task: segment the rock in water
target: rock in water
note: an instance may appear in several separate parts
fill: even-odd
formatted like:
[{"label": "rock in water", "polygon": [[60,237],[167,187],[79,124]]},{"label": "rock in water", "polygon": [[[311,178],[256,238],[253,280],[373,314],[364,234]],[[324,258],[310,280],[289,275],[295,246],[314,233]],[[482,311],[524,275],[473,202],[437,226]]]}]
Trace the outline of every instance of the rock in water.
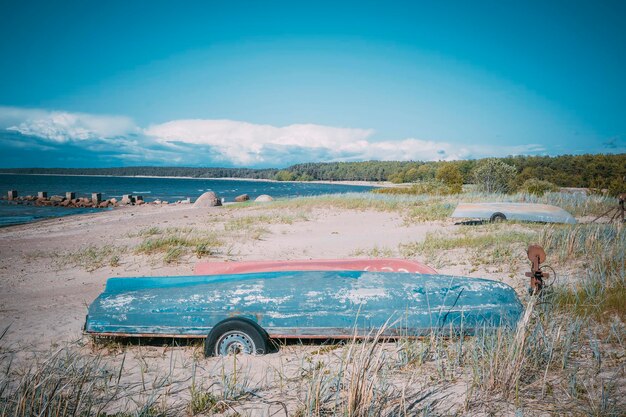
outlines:
[{"label": "rock in water", "polygon": [[214,192],[205,192],[194,202],[193,207],[206,207],[221,206],[221,201]]},{"label": "rock in water", "polygon": [[244,202],[249,200],[250,198],[248,194],[243,194],[236,197],[235,196],[235,201],[238,202]]},{"label": "rock in water", "polygon": [[255,202],[268,202],[273,201],[273,198],[270,196],[265,194],[258,196],[255,200]]}]

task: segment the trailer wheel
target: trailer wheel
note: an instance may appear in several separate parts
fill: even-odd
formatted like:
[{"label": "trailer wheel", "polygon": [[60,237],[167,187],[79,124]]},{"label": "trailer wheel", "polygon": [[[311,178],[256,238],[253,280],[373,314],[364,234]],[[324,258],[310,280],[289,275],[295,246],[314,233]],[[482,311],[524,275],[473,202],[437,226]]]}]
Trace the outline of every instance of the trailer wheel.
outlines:
[{"label": "trailer wheel", "polygon": [[205,356],[225,356],[233,354],[265,354],[268,349],[268,334],[255,322],[246,318],[231,318],[223,321],[219,323],[211,330],[206,339],[205,344]]},{"label": "trailer wheel", "polygon": [[506,221],[506,217],[503,213],[497,212],[491,216],[490,221],[493,223],[501,222]]}]

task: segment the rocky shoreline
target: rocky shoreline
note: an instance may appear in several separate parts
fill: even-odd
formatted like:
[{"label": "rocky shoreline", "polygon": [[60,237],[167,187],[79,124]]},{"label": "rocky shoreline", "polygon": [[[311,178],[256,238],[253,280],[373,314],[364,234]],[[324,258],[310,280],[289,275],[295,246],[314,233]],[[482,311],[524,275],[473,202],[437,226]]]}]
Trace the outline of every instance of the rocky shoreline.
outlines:
[{"label": "rocky shoreline", "polygon": [[[142,196],[138,196],[126,195],[120,200],[113,198],[102,200],[98,197],[84,197],[72,198],[55,195],[48,198],[47,196],[37,196],[27,195],[29,196],[11,198],[3,197],[2,200],[7,200],[11,203],[18,204],[40,206],[55,206],[67,208],[106,208],[133,205],[141,205],[145,204],[158,205],[170,205],[169,201],[157,200],[150,202],[146,202]],[[178,200],[172,204],[191,204],[190,198],[183,200]]]},{"label": "rocky shoreline", "polygon": [[[101,193],[93,193],[91,198],[87,197],[76,197],[74,193],[68,192],[65,197],[60,195],[55,195],[48,197],[46,192],[40,192],[38,196],[29,195],[25,196],[19,196],[13,191],[9,191],[7,196],[0,198],[13,204],[22,205],[47,206],[70,208],[107,208],[123,206],[145,205],[193,204],[190,198],[171,202],[159,199],[149,202],[145,201],[141,195],[133,195],[129,194],[125,195],[119,200],[115,198],[101,200]],[[194,206],[217,206],[222,205],[223,201],[213,192],[205,192],[195,201]],[[265,195],[261,195],[254,200],[257,202],[262,202],[273,201],[272,197]],[[235,202],[243,202],[251,200],[248,194],[243,194],[235,198]]]}]

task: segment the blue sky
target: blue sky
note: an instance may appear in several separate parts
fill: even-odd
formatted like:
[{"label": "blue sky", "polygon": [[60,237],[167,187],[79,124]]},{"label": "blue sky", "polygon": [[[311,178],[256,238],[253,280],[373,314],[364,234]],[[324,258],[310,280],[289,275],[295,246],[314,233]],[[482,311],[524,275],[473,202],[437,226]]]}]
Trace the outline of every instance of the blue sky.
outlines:
[{"label": "blue sky", "polygon": [[348,2],[174,1],[43,2],[0,0],[0,56],[0,166],[121,166],[125,165],[286,166],[295,162],[384,159],[441,160],[517,154],[540,155],[626,152],[626,30],[626,1],[603,1]]}]

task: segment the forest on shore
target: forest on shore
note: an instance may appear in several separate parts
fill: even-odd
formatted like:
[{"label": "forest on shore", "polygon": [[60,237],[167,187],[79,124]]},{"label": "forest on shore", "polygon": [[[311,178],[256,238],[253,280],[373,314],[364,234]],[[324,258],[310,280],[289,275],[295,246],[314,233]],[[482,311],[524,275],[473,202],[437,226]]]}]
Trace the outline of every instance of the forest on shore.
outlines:
[{"label": "forest on shore", "polygon": [[586,154],[584,155],[540,156],[512,156],[501,158],[489,158],[472,160],[423,162],[415,161],[317,162],[297,164],[282,169],[268,168],[175,167],[143,166],[103,168],[0,168],[0,173],[27,174],[138,176],[160,176],[206,178],[229,178],[269,179],[281,181],[390,181],[396,183],[422,183],[435,182],[458,185],[475,183],[486,175],[505,176],[506,187],[509,191],[523,189],[525,183],[533,184],[540,180],[544,187],[581,187],[601,190],[608,189],[611,194],[626,192],[623,188],[626,181],[626,154]]}]

